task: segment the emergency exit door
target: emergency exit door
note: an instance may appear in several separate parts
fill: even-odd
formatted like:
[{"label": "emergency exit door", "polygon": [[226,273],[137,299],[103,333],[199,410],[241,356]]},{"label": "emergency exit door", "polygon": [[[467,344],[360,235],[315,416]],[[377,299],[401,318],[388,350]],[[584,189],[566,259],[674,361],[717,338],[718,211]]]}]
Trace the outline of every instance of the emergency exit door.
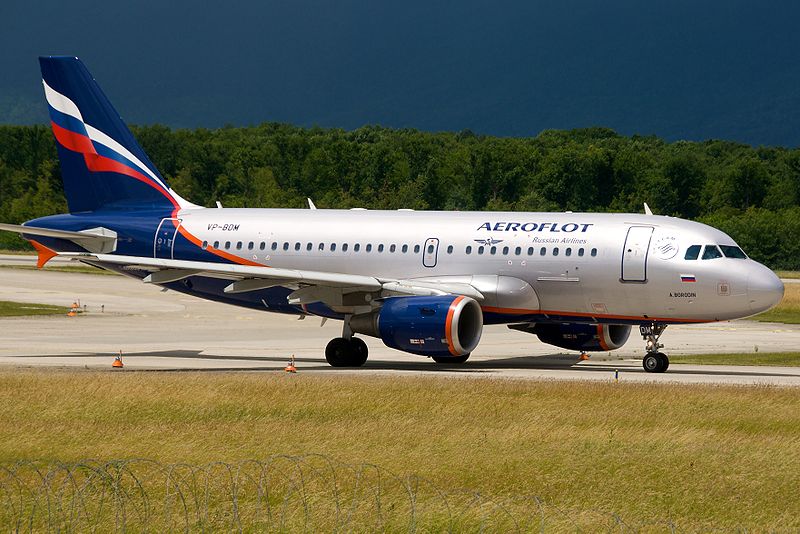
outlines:
[{"label": "emergency exit door", "polygon": [[423,251],[423,265],[430,268],[435,267],[437,263],[438,250],[439,246],[439,240],[436,238],[430,238],[426,240]]},{"label": "emergency exit door", "polygon": [[647,282],[647,263],[649,247],[654,228],[642,226],[632,226],[628,230],[623,251],[621,271],[621,281],[626,282]]}]

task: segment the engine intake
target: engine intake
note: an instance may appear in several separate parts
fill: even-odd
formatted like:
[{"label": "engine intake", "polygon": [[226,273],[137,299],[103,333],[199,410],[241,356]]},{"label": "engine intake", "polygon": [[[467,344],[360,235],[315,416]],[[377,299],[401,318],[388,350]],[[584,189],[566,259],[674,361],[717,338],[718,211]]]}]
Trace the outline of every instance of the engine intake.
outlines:
[{"label": "engine intake", "polygon": [[483,315],[479,304],[471,297],[448,295],[444,296],[429,296],[397,297],[386,299],[380,309],[368,314],[358,315],[351,318],[350,324],[352,331],[380,338],[389,347],[411,353],[428,356],[460,356],[468,354],[476,348],[480,340],[483,326]]}]

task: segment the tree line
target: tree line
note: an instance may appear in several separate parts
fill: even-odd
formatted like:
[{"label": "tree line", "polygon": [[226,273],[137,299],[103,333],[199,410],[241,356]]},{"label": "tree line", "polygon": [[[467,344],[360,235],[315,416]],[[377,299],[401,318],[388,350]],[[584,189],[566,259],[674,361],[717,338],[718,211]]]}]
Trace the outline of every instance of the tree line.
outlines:
[{"label": "tree line", "polygon": [[[218,199],[227,207],[303,207],[308,196],[321,208],[337,208],[544,211],[641,212],[646,201],[654,212],[706,222],[730,234],[751,257],[777,269],[800,269],[800,149],[752,146],[727,141],[669,142],[653,136],[622,136],[609,129],[547,130],[532,138],[506,138],[478,135],[469,131],[433,133],[369,126],[350,131],[267,123],[253,127],[187,130],[155,125],[132,128],[135,136],[172,187],[184,197],[200,205],[213,206]],[[0,126],[0,221],[16,223],[39,216],[66,211],[54,141],[47,126]],[[21,249],[28,244],[12,234],[0,233],[0,248]]]}]

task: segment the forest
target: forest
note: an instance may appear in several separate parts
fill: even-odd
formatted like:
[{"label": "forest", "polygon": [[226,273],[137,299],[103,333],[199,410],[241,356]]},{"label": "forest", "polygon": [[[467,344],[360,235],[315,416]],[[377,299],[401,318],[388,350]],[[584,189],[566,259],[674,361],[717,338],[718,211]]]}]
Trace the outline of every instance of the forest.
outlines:
[{"label": "forest", "polygon": [[[227,207],[304,207],[307,196],[320,208],[362,207],[372,209],[551,211],[641,212],[646,201],[655,213],[702,221],[729,233],[751,257],[775,269],[800,269],[800,149],[757,147],[722,140],[668,142],[653,136],[622,136],[609,129],[545,130],[536,137],[512,138],[477,135],[470,131],[432,133],[415,130],[367,126],[350,131],[266,123],[258,126],[187,130],[155,125],[131,128],[135,136],[172,188],[193,203],[212,207],[217,200]],[[48,126],[0,126],[0,221],[14,223],[66,210],[54,141]],[[28,244],[12,233],[0,233],[0,249],[28,249]]]}]

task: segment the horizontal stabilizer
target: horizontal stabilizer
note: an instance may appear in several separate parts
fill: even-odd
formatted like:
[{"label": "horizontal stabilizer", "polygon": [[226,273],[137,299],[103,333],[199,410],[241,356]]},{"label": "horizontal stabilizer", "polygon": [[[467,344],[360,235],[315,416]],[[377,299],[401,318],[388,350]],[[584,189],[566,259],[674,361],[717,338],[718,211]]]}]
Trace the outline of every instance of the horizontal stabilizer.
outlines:
[{"label": "horizontal stabilizer", "polygon": [[15,232],[26,235],[47,237],[63,239],[71,241],[91,252],[96,253],[109,253],[116,250],[117,236],[116,232],[103,228],[96,228],[84,230],[77,232],[12,224],[0,223],[0,230]]}]

